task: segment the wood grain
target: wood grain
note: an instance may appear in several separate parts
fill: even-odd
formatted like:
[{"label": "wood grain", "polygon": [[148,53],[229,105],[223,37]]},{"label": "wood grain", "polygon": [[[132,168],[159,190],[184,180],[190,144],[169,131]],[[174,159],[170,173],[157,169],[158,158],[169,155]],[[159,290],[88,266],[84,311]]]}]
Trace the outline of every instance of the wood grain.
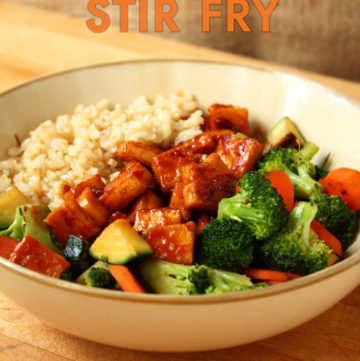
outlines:
[{"label": "wood grain", "polygon": [[[98,360],[151,361],[157,360],[172,361],[205,360],[224,361],[233,360],[256,361],[360,361],[360,287],[337,305],[317,318],[300,327],[276,337],[256,343],[236,348],[212,352],[174,354],[137,352],[101,345],[72,336],[46,325],[5,297],[0,295],[0,361],[46,360],[63,361],[67,360],[86,361]],[[9,2],[0,1],[0,91],[34,77],[67,68],[108,61],[125,60],[156,57],[201,58],[235,62],[241,64],[288,71],[321,82],[360,100],[360,84],[314,74],[190,45],[136,33],[120,34],[117,29],[112,29],[103,34],[93,34],[86,27],[83,21],[66,16],[15,5]]]}]

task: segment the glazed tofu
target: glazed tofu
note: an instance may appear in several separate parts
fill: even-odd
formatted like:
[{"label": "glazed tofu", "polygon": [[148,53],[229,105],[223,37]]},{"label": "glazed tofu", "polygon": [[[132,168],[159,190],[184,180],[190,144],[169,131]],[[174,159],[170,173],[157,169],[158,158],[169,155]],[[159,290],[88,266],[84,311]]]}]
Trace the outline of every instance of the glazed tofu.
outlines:
[{"label": "glazed tofu", "polygon": [[213,166],[214,167],[220,169],[220,170],[229,171],[229,169],[217,153],[213,153],[206,157],[207,158],[203,161],[206,163]]},{"label": "glazed tofu", "polygon": [[169,150],[154,157],[152,163],[152,169],[155,174],[158,181],[164,194],[169,194],[173,189],[177,182],[181,181],[181,171],[183,167],[193,162],[199,162],[203,160],[204,155],[209,154],[215,151],[218,141],[222,135],[230,135],[234,132],[230,130],[219,130],[221,131],[205,132],[188,141],[181,143],[175,148]]},{"label": "glazed tofu", "polygon": [[245,173],[253,169],[256,163],[261,156],[263,151],[263,145],[259,143],[256,139],[252,138],[240,138],[228,136],[225,135],[221,137],[218,143],[216,151],[222,160],[227,166],[234,175],[239,179],[241,179]]},{"label": "glazed tofu", "polygon": [[152,190],[147,189],[139,198],[134,201],[129,210],[128,214],[128,218],[131,224],[135,224],[136,212],[143,209],[151,209],[163,207],[163,200],[151,191]]},{"label": "glazed tofu", "polygon": [[56,209],[47,216],[46,222],[51,228],[57,239],[66,247],[70,234],[71,235],[87,240],[97,235],[101,229],[85,212],[75,200],[71,199],[70,200],[66,200],[64,204]]},{"label": "glazed tofu", "polygon": [[102,227],[106,225],[110,216],[110,212],[99,200],[95,195],[91,187],[86,187],[82,192],[77,199],[77,201],[80,206],[84,211],[98,226]]},{"label": "glazed tofu", "polygon": [[182,216],[180,211],[176,209],[172,209],[170,208],[167,207],[163,208],[154,209],[146,210],[140,210],[136,212],[135,220],[134,229],[139,232],[145,232],[152,227],[157,226],[168,225],[173,224],[177,224],[182,222]]},{"label": "glazed tofu", "polygon": [[183,219],[187,221],[190,217],[191,215],[191,211],[185,208],[183,192],[184,187],[184,183],[180,182],[177,182],[174,188],[169,202],[169,206],[170,208],[180,210]]},{"label": "glazed tofu", "polygon": [[151,165],[153,172],[154,172],[159,183],[162,191],[165,194],[169,194],[172,190],[177,182],[181,180],[181,171],[183,167],[195,161],[195,158],[193,154],[185,152],[183,148],[175,148],[154,157]]},{"label": "glazed tofu", "polygon": [[155,257],[161,259],[171,262],[190,265],[194,263],[194,246],[196,231],[196,226],[194,222],[188,222],[184,224],[180,224],[160,226],[154,227],[149,229],[146,240],[155,252]]},{"label": "glazed tofu", "polygon": [[153,157],[162,152],[162,150],[158,148],[152,146],[148,146],[138,142],[131,141],[127,141],[120,144],[116,153],[116,157],[121,160],[134,160],[139,162],[146,166],[150,166],[152,161]]},{"label": "glazed tofu", "polygon": [[101,202],[112,211],[121,210],[127,206],[144,192],[152,180],[152,176],[148,170],[138,162],[134,161],[131,161],[124,167],[118,176],[105,187],[104,193],[100,198]]},{"label": "glazed tofu", "polygon": [[69,190],[65,195],[65,199],[77,199],[86,187],[90,187],[95,195],[96,197],[100,197],[103,193],[105,188],[105,184],[102,180],[101,176],[99,174],[78,184],[74,187]]},{"label": "glazed tofu", "polygon": [[207,125],[210,130],[231,129],[237,132],[240,132],[246,135],[249,135],[250,131],[248,116],[248,109],[229,105],[218,104],[214,104],[209,107],[209,115],[207,119]]},{"label": "glazed tofu", "polygon": [[207,214],[203,213],[200,213],[197,218],[197,232],[200,233],[201,233],[203,228],[209,224],[210,224],[210,218]]},{"label": "glazed tofu", "polygon": [[220,169],[204,162],[199,164],[192,163],[183,168],[182,175],[182,180],[184,184],[183,194],[184,196],[184,204],[186,209],[207,212],[215,214],[220,200],[234,195],[237,181],[236,176],[228,170]]}]

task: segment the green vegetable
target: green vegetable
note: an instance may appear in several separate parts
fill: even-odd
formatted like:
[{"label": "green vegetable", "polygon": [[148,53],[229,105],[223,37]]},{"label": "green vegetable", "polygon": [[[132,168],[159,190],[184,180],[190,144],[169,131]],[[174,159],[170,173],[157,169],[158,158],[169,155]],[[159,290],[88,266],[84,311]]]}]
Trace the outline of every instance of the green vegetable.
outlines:
[{"label": "green vegetable", "polygon": [[76,283],[79,283],[90,287],[109,288],[114,288],[116,283],[114,279],[107,268],[107,264],[102,261],[98,261],[83,273],[76,279]]},{"label": "green vegetable", "polygon": [[300,198],[307,199],[318,189],[322,189],[322,186],[315,180],[316,172],[315,166],[310,161],[310,157],[314,152],[311,148],[318,148],[310,142],[310,146],[304,146],[304,153],[293,148],[283,148],[279,147],[272,149],[263,156],[262,160],[258,164],[260,174],[264,174],[274,170],[284,171],[288,175],[294,186],[295,196]]},{"label": "green vegetable", "polygon": [[219,270],[209,268],[203,265],[199,266],[197,265],[191,266],[172,263],[156,259],[147,259],[139,264],[138,268],[145,282],[157,293],[163,294],[178,295],[209,294],[215,294],[253,289],[259,287],[253,284],[247,276],[235,273]]},{"label": "green vegetable", "polygon": [[78,275],[83,272],[88,268],[89,268],[91,263],[91,259],[88,252],[89,246],[87,242],[75,236],[71,235],[69,238],[67,245],[64,251],[64,256],[67,261],[71,264],[71,270],[73,273]]},{"label": "green vegetable", "polygon": [[306,140],[296,125],[289,117],[284,117],[278,121],[271,129],[269,135],[270,141],[273,147],[282,146],[288,146],[304,145]]},{"label": "green vegetable", "polygon": [[265,266],[271,269],[282,271],[295,273],[303,275],[318,271],[328,266],[333,260],[333,252],[326,243],[318,239],[315,233],[311,229],[311,222],[315,217],[317,210],[317,206],[307,202],[299,202],[291,213],[288,223],[284,229],[263,244],[260,249],[260,256]]},{"label": "green vegetable", "polygon": [[14,220],[15,216],[16,208],[19,206],[30,203],[27,197],[15,187],[7,192],[3,197],[0,197],[0,230],[9,227]]},{"label": "green vegetable", "polygon": [[349,209],[342,199],[338,196],[334,195],[329,196],[316,191],[310,198],[310,201],[318,205],[318,211],[316,215],[317,220],[328,229],[328,231],[338,238],[342,245],[343,252],[352,244],[356,228],[357,220],[356,212]]},{"label": "green vegetable", "polygon": [[133,228],[127,220],[123,219],[119,219],[107,226],[94,242],[90,248],[89,252],[92,257],[106,262],[112,264],[124,264],[136,259],[150,255],[154,252],[153,251],[150,246]]},{"label": "green vegetable", "polygon": [[44,221],[46,217],[50,212],[49,207],[39,204],[35,205],[27,205],[21,206],[16,209],[14,221],[8,228],[0,232],[0,236],[7,236],[15,239],[21,241],[25,235],[28,235],[35,239],[54,252],[61,254],[61,250],[53,243],[49,229]]},{"label": "green vegetable", "polygon": [[204,227],[201,234],[199,234],[195,243],[196,247],[195,258],[197,263],[206,265],[209,267],[222,269],[232,271],[240,271],[248,266],[252,261],[254,237],[249,228],[243,223],[228,218],[224,218],[220,220],[212,219],[210,224]]},{"label": "green vegetable", "polygon": [[329,172],[328,170],[317,165],[315,165],[316,174],[315,176],[315,180],[317,180],[317,181],[325,177]]},{"label": "green vegetable", "polygon": [[287,222],[289,214],[285,207],[283,199],[277,192],[275,188],[271,187],[270,181],[266,179],[260,174],[256,172],[247,172],[240,181],[241,189],[233,198],[226,198],[220,201],[218,211],[218,220],[227,217],[237,221],[245,223],[251,230],[258,240],[263,240],[268,238],[284,226]]}]

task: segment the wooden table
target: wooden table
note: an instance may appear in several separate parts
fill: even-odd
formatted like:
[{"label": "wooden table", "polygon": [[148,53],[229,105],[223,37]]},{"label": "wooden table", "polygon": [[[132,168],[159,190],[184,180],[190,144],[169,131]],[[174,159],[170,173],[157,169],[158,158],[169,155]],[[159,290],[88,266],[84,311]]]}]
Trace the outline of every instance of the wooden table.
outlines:
[{"label": "wooden table", "polygon": [[[167,360],[171,361],[184,360],[200,360],[293,361],[297,360],[306,361],[355,361],[360,360],[360,287],[341,302],[325,313],[304,325],[279,336],[253,344],[220,351],[191,354],[160,354],[130,351],[106,346],[83,340],[64,333],[46,325],[5,297],[0,295],[0,361],[37,360],[74,360],[78,361],[103,360],[109,361],[116,360]],[[61,15],[0,1],[0,91],[36,76],[51,72],[98,62],[158,57],[201,58],[225,60],[287,71],[304,76],[335,88],[360,100],[360,84],[274,65],[255,60],[136,33],[123,34],[113,28],[102,34],[93,34],[86,27],[84,21]]]}]

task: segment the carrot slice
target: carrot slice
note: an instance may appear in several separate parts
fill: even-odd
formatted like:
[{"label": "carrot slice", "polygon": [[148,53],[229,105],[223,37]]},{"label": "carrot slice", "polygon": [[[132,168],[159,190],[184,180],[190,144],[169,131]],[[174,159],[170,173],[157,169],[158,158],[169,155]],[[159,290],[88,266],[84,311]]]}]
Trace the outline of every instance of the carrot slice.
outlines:
[{"label": "carrot slice", "polygon": [[284,201],[286,208],[290,213],[294,207],[294,187],[290,179],[286,173],[282,171],[275,170],[265,174],[265,178],[269,179],[272,187],[274,187],[277,191],[282,197]]},{"label": "carrot slice", "polygon": [[360,172],[356,170],[348,168],[339,168],[328,173],[323,179],[319,180],[319,183],[323,185],[328,195],[337,195],[343,199],[343,201],[347,203],[348,207],[356,211],[360,211]]},{"label": "carrot slice", "polygon": [[6,259],[9,259],[11,254],[15,249],[15,248],[19,243],[18,241],[12,238],[8,237],[1,236],[0,239],[0,257],[2,257]]},{"label": "carrot slice", "polygon": [[300,275],[287,272],[277,271],[278,270],[262,269],[248,269],[244,271],[244,274],[253,279],[260,280],[275,282],[279,281],[283,282],[295,279],[301,277]]},{"label": "carrot slice", "polygon": [[315,232],[319,238],[320,239],[324,241],[328,246],[332,248],[332,249],[338,256],[342,257],[342,246],[340,241],[324,227],[321,223],[314,219],[312,222],[311,227]]},{"label": "carrot slice", "polygon": [[138,281],[129,270],[126,266],[120,265],[108,265],[108,269],[119,285],[123,291],[127,292],[138,293],[147,293]]}]

